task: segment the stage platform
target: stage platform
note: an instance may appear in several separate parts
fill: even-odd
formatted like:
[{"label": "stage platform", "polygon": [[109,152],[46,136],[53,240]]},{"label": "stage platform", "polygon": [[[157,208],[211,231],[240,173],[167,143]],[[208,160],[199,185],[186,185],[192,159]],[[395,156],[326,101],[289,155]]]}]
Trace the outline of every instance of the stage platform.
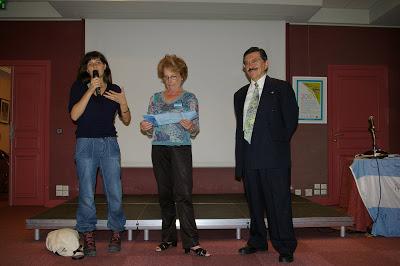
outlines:
[{"label": "stage platform", "polygon": [[[236,230],[236,238],[241,239],[240,233],[241,229],[249,228],[250,224],[249,214],[246,200],[243,194],[211,194],[206,195],[193,195],[193,200],[196,222],[198,229],[232,229]],[[340,227],[340,236],[345,237],[345,226],[353,226],[353,219],[344,213],[333,207],[319,205],[299,196],[292,195],[293,217],[294,228],[309,227]],[[148,240],[150,230],[161,230],[161,218],[157,195],[123,195],[123,206],[127,220],[125,228],[128,232],[128,240],[132,240],[132,230],[144,230],[144,240]],[[34,229],[34,236],[35,240],[40,240],[40,229],[46,229],[73,228],[76,223],[75,217],[77,205],[77,199],[74,199],[50,209],[26,220],[26,229]],[[96,203],[98,221],[97,226],[97,230],[108,230],[107,225],[107,204],[104,195],[96,195],[95,201]],[[177,226],[179,229],[179,222],[177,219]]]}]

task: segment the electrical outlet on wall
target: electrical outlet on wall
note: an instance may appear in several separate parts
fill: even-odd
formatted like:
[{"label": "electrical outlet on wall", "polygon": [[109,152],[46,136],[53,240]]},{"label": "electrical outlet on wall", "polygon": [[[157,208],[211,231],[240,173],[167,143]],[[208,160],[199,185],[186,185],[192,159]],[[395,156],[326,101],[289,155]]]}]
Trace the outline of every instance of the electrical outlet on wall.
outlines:
[{"label": "electrical outlet on wall", "polygon": [[313,189],[305,189],[305,196],[312,196],[313,194]]},{"label": "electrical outlet on wall", "polygon": [[301,196],[301,189],[295,189],[295,195],[300,196]]},{"label": "electrical outlet on wall", "polygon": [[327,190],[325,189],[321,189],[321,195],[327,195]]},{"label": "electrical outlet on wall", "polygon": [[327,187],[327,184],[321,184],[321,189],[325,189],[326,191]]},{"label": "electrical outlet on wall", "polygon": [[56,185],[56,196],[61,197],[68,197],[69,195],[69,186],[67,185]]},{"label": "electrical outlet on wall", "polygon": [[68,185],[64,185],[63,188],[63,196],[69,196],[69,186]]}]

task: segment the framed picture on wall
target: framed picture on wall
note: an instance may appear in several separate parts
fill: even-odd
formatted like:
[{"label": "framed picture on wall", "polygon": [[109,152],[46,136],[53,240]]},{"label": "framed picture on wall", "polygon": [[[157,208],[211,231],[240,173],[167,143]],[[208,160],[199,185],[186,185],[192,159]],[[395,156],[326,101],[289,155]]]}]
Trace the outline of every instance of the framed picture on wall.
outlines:
[{"label": "framed picture on wall", "polygon": [[327,124],[327,77],[301,77],[293,76],[293,88],[295,92],[299,108],[299,123],[312,124]]},{"label": "framed picture on wall", "polygon": [[0,99],[0,123],[3,123],[8,124],[9,122],[9,110],[10,106],[9,105],[9,101],[4,99]]}]

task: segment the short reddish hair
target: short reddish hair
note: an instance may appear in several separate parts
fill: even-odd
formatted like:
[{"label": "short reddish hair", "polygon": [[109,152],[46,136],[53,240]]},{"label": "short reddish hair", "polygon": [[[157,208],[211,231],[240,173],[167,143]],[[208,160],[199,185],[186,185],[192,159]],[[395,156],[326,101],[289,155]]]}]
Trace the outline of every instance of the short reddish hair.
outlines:
[{"label": "short reddish hair", "polygon": [[174,72],[179,73],[183,80],[183,82],[187,79],[188,75],[188,69],[186,64],[184,60],[181,58],[175,55],[170,55],[166,54],[165,57],[161,59],[159,63],[157,69],[159,79],[163,79],[164,75],[164,69],[169,69]]}]

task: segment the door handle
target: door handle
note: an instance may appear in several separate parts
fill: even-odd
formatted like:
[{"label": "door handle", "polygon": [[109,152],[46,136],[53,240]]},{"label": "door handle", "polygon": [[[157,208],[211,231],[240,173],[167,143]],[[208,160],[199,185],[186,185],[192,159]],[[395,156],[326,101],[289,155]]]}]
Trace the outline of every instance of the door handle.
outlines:
[{"label": "door handle", "polygon": [[345,134],[343,133],[335,133],[333,136],[333,137],[332,141],[335,142],[337,142],[337,137],[343,136]]},{"label": "door handle", "polygon": [[335,137],[342,136],[345,134],[343,133],[337,133],[333,135]]}]

